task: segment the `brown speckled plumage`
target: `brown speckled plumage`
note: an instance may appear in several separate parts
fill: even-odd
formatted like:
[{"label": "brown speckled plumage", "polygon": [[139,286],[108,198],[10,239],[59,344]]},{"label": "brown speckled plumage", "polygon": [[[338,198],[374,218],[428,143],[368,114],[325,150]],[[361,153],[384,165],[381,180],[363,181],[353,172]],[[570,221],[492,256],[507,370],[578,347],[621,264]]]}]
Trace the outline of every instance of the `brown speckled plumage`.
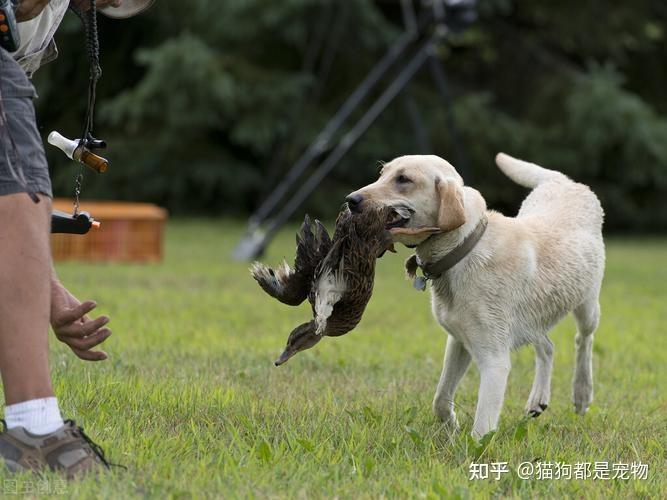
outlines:
[{"label": "brown speckled plumage", "polygon": [[354,214],[345,207],[337,218],[333,239],[330,240],[325,228],[315,220],[315,232],[307,215],[297,237],[297,248],[294,269],[285,264],[275,270],[256,262],[251,269],[253,276],[268,294],[289,305],[298,305],[308,297],[315,318],[299,326],[290,334],[285,350],[276,364],[282,364],[299,351],[313,347],[324,336],[340,336],[349,332],[357,326],[372,295],[376,261],[387,249],[391,249],[391,238],[385,228],[391,209],[377,206],[367,206],[362,213]]}]

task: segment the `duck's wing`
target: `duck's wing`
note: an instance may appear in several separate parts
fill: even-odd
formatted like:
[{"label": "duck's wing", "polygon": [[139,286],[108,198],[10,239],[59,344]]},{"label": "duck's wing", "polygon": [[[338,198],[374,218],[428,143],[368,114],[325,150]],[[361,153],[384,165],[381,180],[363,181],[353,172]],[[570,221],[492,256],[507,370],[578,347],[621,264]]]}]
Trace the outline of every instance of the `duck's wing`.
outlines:
[{"label": "duck's wing", "polygon": [[353,216],[351,212],[348,208],[344,208],[338,215],[336,220],[334,233],[333,240],[336,241],[341,238],[349,234],[350,231],[354,229],[354,225],[352,223]]},{"label": "duck's wing", "polygon": [[328,318],[331,316],[334,307],[342,298],[347,289],[347,285],[344,272],[344,258],[343,251],[345,238],[340,238],[334,242],[330,250],[327,255],[317,268],[313,284],[314,300],[311,300],[315,316],[316,328],[316,333],[322,336],[325,332]]},{"label": "duck's wing", "polygon": [[332,242],[327,230],[324,226],[320,221],[316,219],[315,222],[315,236],[317,247],[318,260],[320,261],[324,259],[329,252],[332,246]]},{"label": "duck's wing", "polygon": [[[311,288],[313,277],[321,258],[319,251],[320,244],[313,233],[310,218],[306,215],[303,223],[296,237],[296,255],[293,269],[285,262],[275,270],[259,262],[255,262],[251,268],[251,274],[265,292],[285,304],[295,306],[300,304],[306,299]],[[321,224],[316,221],[317,232]]]}]

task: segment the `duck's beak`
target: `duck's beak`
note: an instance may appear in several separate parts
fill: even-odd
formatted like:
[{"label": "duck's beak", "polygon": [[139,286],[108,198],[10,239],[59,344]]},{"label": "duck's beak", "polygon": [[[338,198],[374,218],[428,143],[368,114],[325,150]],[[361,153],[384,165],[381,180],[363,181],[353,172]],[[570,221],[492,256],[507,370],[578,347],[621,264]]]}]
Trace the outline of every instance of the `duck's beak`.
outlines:
[{"label": "duck's beak", "polygon": [[286,349],[274,363],[276,367],[280,366],[288,361],[296,352],[293,351],[289,349]]}]

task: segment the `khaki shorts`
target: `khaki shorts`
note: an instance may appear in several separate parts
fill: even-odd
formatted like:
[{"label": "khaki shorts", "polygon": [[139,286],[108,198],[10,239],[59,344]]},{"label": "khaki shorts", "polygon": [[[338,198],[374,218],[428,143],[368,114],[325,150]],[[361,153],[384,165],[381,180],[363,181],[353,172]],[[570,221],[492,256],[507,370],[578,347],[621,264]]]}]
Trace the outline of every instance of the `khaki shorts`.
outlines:
[{"label": "khaki shorts", "polygon": [[[52,197],[51,183],[42,139],[37,128],[33,100],[36,96],[35,90],[25,73],[5,49],[0,49],[0,93],[7,122],[7,128],[0,123],[0,196],[23,192],[25,188],[14,174],[22,171],[28,190]],[[12,147],[12,140],[16,147]]]}]

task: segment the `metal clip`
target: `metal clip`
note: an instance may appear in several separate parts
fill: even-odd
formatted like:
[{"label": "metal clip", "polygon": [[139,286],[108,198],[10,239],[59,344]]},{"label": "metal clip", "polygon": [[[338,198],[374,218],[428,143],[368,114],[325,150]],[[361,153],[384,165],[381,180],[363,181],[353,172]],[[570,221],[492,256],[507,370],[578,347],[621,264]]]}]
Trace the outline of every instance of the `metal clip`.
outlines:
[{"label": "metal clip", "polygon": [[413,284],[413,288],[418,291],[425,291],[426,289],[427,278],[423,276],[419,276],[414,279]]}]

